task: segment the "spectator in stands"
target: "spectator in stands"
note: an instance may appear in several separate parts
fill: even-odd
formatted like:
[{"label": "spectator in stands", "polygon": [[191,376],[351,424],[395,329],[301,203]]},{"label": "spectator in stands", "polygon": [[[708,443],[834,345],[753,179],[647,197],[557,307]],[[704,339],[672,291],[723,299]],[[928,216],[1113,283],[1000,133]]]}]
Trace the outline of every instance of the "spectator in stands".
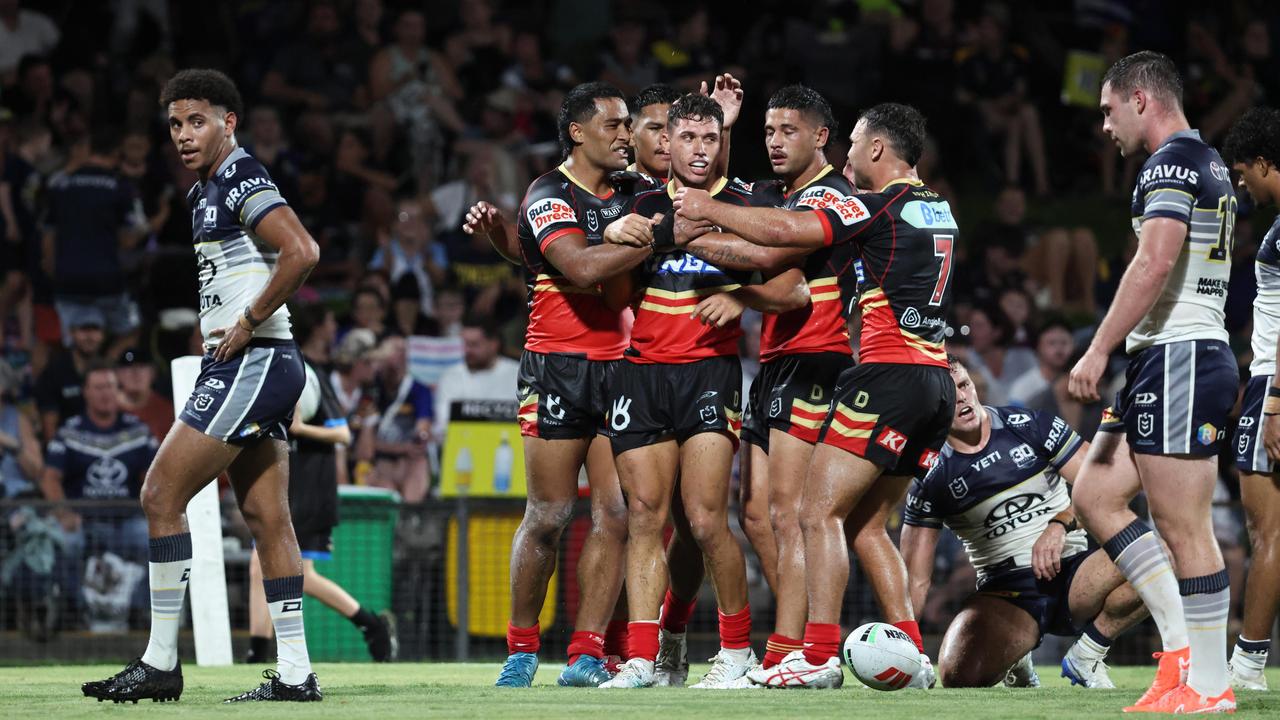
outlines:
[{"label": "spectator in stands", "polygon": [[447,258],[443,247],[434,241],[421,204],[415,197],[403,197],[397,204],[395,220],[391,235],[383,238],[368,264],[368,269],[387,271],[393,288],[405,276],[412,278],[417,287],[421,312],[430,315],[434,309],[434,288],[445,281]]},{"label": "spectator in stands", "polygon": [[298,201],[298,188],[300,169],[300,159],[291,146],[284,132],[279,111],[274,105],[260,104],[254,106],[248,113],[249,141],[244,148],[266,168],[270,177],[286,200],[293,204]]},{"label": "spectator in stands", "polygon": [[466,313],[466,305],[464,296],[460,289],[452,285],[445,285],[437,289],[435,299],[435,319],[438,325],[438,334],[442,337],[457,337],[461,336],[462,322]]},{"label": "spectator in stands", "polygon": [[87,368],[102,357],[105,342],[103,314],[93,305],[71,310],[66,320],[70,328],[70,346],[53,357],[37,379],[35,390],[36,403],[41,416],[42,437],[48,441],[65,421],[82,413],[84,409],[82,389]]},{"label": "spectator in stands", "polygon": [[988,5],[976,28],[976,44],[958,53],[960,81],[956,91],[956,99],[960,104],[975,107],[985,131],[1003,141],[1004,179],[1015,184],[1020,181],[1024,149],[1030,162],[1037,196],[1047,196],[1050,190],[1043,131],[1037,109],[1027,97],[1028,57],[1026,50],[1009,42],[1007,9],[1001,6]]},{"label": "spectator in stands", "polygon": [[347,53],[342,34],[342,21],[337,4],[332,0],[314,0],[310,5],[305,34],[292,44],[281,48],[270,71],[264,76],[261,95],[293,107],[342,112],[364,104],[358,96],[365,78],[366,68],[357,64],[360,58]]},{"label": "spectator in stands", "polygon": [[969,346],[963,353],[964,361],[971,374],[980,376],[986,381],[988,402],[993,405],[1007,404],[1009,400],[1009,388],[1013,381],[1035,367],[1036,363],[1035,355],[1025,347],[1011,347],[1010,340],[1014,331],[1011,323],[997,305],[981,304],[973,308],[969,313],[967,324]]},{"label": "spectator in stands", "polygon": [[19,384],[18,373],[7,363],[0,359],[0,499],[33,494],[42,472],[43,466],[41,447],[31,422],[13,403]]},{"label": "spectator in stands", "polygon": [[[540,35],[533,29],[522,29],[515,32],[512,47],[512,63],[502,74],[502,85],[527,94],[536,102],[542,97],[554,93],[555,97],[577,84],[577,78],[569,66],[547,59],[543,53]],[[557,99],[554,103],[557,107],[561,101]]]},{"label": "spectator in stands", "polygon": [[651,51],[659,66],[659,80],[687,91],[696,91],[701,81],[708,79],[721,70],[710,49],[710,21],[708,8],[704,5],[694,4],[683,9],[672,34],[658,39],[652,44]]},{"label": "spectator in stands", "polygon": [[53,279],[57,309],[62,321],[65,342],[70,342],[69,318],[82,311],[96,309],[104,318],[112,339],[109,355],[136,343],[140,320],[138,306],[128,291],[120,252],[134,248],[147,230],[147,222],[134,186],[117,173],[119,133],[114,127],[96,127],[89,141],[87,160],[71,172],[57,175],[49,182],[47,229],[44,236],[42,257],[46,273]]},{"label": "spectator in stands", "polygon": [[1009,402],[1026,407],[1041,394],[1049,390],[1055,381],[1066,374],[1069,369],[1067,363],[1074,351],[1074,341],[1071,327],[1062,319],[1057,318],[1049,320],[1042,325],[1035,340],[1035,350],[1037,366],[1017,378],[1009,385]]},{"label": "spectator in stands", "polygon": [[348,331],[361,328],[371,331],[375,337],[380,338],[386,333],[387,301],[379,291],[370,287],[360,287],[352,297],[351,324]]},{"label": "spectator in stands", "polygon": [[422,312],[422,292],[414,275],[406,273],[393,285],[391,308],[386,324],[388,334],[404,337],[415,336],[439,336],[439,324],[430,316]]},{"label": "spectator in stands", "polygon": [[469,400],[513,400],[520,363],[500,354],[501,344],[497,326],[492,320],[471,317],[462,324],[464,362],[453,365],[444,371],[437,383],[435,392],[434,433],[439,438],[445,438],[453,402]]},{"label": "spectator in stands", "polygon": [[430,470],[427,458],[427,446],[432,437],[433,404],[431,390],[416,381],[408,371],[407,347],[404,338],[388,337],[380,345],[374,357],[379,366],[376,379],[371,387],[375,413],[362,419],[355,453],[358,460],[373,461],[373,470],[367,480],[369,485],[397,490],[407,503],[422,502],[430,488]]},{"label": "spectator in stands", "polygon": [[19,0],[0,0],[0,85],[12,85],[20,60],[26,55],[47,55],[56,48],[61,37],[61,31],[45,14],[29,9],[21,9]]},{"label": "spectator in stands", "polygon": [[125,350],[118,358],[115,369],[121,392],[120,399],[121,409],[137,417],[147,425],[154,437],[162,439],[167,435],[175,419],[172,400],[154,391],[156,373],[150,352],[143,346]]},{"label": "spectator in stands", "polygon": [[1036,315],[1033,301],[1028,293],[1023,288],[1011,286],[1003,289],[998,296],[997,304],[1009,320],[1014,329],[1011,338],[1011,345],[1024,346],[1032,346],[1036,327],[1035,319]]},{"label": "spectator in stands", "polygon": [[363,418],[373,413],[372,402],[366,391],[375,378],[377,368],[372,356],[377,344],[377,337],[368,329],[354,329],[349,332],[338,345],[333,357],[334,368],[330,374],[329,380],[354,432],[359,430],[359,425]]},{"label": "spectator in stands", "polygon": [[647,32],[644,23],[637,18],[624,18],[614,24],[609,33],[609,39],[599,57],[599,79],[618,88],[628,97],[634,97],[641,89],[657,82],[658,68],[656,59],[646,51]]}]

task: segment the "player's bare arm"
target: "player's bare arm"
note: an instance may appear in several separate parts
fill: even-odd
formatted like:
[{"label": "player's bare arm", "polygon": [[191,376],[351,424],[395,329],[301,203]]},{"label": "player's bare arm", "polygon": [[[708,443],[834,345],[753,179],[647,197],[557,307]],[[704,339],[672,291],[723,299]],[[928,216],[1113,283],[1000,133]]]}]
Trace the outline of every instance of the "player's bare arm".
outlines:
[{"label": "player's bare arm", "polygon": [[516,227],[502,213],[497,207],[486,201],[479,201],[467,210],[462,230],[467,235],[477,235],[487,238],[492,246],[499,255],[512,264],[521,265],[522,261]]},{"label": "player's bare arm", "polygon": [[802,213],[779,208],[759,208],[734,206],[714,200],[706,191],[685,187],[677,191],[673,205],[679,215],[693,221],[707,221],[726,229],[751,243],[768,247],[792,247],[817,248],[826,245],[826,228],[817,213]]},{"label": "player's bare arm", "polygon": [[[1078,526],[1073,505],[1069,506],[1054,516],[1033,546],[1031,559],[1033,571],[1037,579],[1052,580],[1061,570],[1061,557],[1068,531]],[[1082,441],[1080,448],[1058,472],[1068,485],[1073,484],[1089,450],[1089,442]]]},{"label": "player's bare arm", "polygon": [[[808,248],[793,248],[767,247],[749,242],[730,233],[712,231],[697,236],[684,245],[685,250],[705,261],[725,269],[752,271],[757,270],[767,274],[775,274],[795,265],[809,254]],[[677,232],[677,245],[681,238]]]},{"label": "player's bare arm", "polygon": [[279,258],[263,291],[247,308],[236,324],[214,332],[223,338],[213,356],[218,362],[235,356],[244,348],[252,337],[254,329],[273,314],[299,289],[319,260],[319,246],[301,224],[293,210],[285,205],[269,211],[258,224],[256,234],[264,242],[279,252]]},{"label": "player's bare arm", "polygon": [[809,288],[802,271],[798,268],[790,268],[761,284],[747,285],[732,291],[733,296],[751,309],[766,313],[782,313],[801,308],[808,304],[810,300]]},{"label": "player's bare arm", "polygon": [[904,562],[907,569],[910,595],[912,606],[918,614],[923,609],[931,584],[936,549],[940,533],[938,529],[904,524],[902,530],[900,544]]},{"label": "player's bare arm", "polygon": [[[609,278],[634,267],[650,255],[651,251],[648,246],[637,247],[606,242],[595,246],[588,246],[585,235],[578,233],[569,233],[554,240],[543,252],[546,258],[574,285],[581,288],[591,288]],[[632,228],[627,232],[644,232],[635,228],[640,223],[630,218],[635,217],[647,224],[650,219],[630,216],[610,224],[610,230],[615,225],[626,223]]]},{"label": "player's bare arm", "polygon": [[1085,354],[1071,371],[1069,383],[1069,394],[1077,401],[1094,402],[1100,399],[1097,387],[1111,353],[1150,311],[1158,298],[1183,248],[1188,229],[1184,221],[1156,216],[1143,222],[1136,256],[1122,277],[1115,299]]}]

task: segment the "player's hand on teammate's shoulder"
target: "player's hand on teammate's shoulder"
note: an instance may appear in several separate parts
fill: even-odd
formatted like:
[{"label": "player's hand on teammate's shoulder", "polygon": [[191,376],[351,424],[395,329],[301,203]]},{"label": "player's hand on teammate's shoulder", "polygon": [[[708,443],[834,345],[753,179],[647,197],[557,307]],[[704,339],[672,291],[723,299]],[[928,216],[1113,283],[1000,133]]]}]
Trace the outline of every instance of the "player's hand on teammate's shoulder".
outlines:
[{"label": "player's hand on teammate's shoulder", "polygon": [[1066,536],[1066,528],[1057,522],[1050,522],[1044,531],[1033,545],[1032,556],[1032,567],[1036,578],[1042,580],[1051,580],[1061,571],[1061,556]]},{"label": "player's hand on teammate's shoulder", "polygon": [[732,128],[739,116],[744,95],[741,82],[727,72],[716,77],[714,81],[714,87],[709,89],[706,81],[701,82],[700,93],[712,97],[721,106],[723,113],[723,122],[722,126],[725,130]]},{"label": "player's hand on teammate's shoulder", "polygon": [[605,241],[610,243],[635,247],[647,247],[653,245],[653,228],[662,218],[661,214],[651,218],[632,213],[616,221],[609,224],[605,229],[603,237]]},{"label": "player's hand on teammate's shoulder", "polygon": [[706,219],[707,206],[712,200],[710,194],[705,190],[683,187],[676,191],[673,202],[673,207],[680,217],[696,221]]},{"label": "player's hand on teammate's shoulder", "polygon": [[1095,402],[1099,400],[1098,384],[1105,371],[1107,363],[1107,356],[1091,346],[1071,370],[1069,377],[1068,390],[1072,399],[1078,402]]},{"label": "player's hand on teammate's shoulder", "polygon": [[502,216],[497,207],[486,201],[479,201],[468,209],[463,227],[463,232],[469,235],[487,236],[502,223]]},{"label": "player's hand on teammate's shoulder", "polygon": [[730,293],[721,292],[704,298],[695,308],[692,317],[707,325],[714,326],[718,328],[723,327],[737,320],[742,314],[745,308],[744,304]]}]

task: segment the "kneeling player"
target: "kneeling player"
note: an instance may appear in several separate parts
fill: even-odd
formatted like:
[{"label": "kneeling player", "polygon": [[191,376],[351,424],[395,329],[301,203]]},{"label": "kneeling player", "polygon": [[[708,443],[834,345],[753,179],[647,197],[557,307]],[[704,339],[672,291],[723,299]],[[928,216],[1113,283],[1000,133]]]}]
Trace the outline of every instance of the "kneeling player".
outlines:
[{"label": "kneeling player", "polygon": [[[1047,413],[982,406],[966,369],[953,356],[950,361],[957,399],[950,435],[935,466],[923,480],[915,480],[908,496],[901,544],[910,579],[913,606],[922,607],[929,588],[939,530],[944,524],[959,536],[978,575],[978,588],[946,631],[939,657],[940,676],[945,687],[987,687],[999,682],[1016,662],[1038,646],[1044,634],[1071,636],[1084,632],[1062,661],[1063,676],[1091,688],[1113,688],[1103,661],[1111,639],[1148,615],[1140,600],[1107,555],[1089,547],[1086,534],[1078,528],[1064,481],[1071,484],[1081,467],[1087,445],[1062,419]],[[1039,685],[1027,665],[1022,667],[1023,684]]]}]

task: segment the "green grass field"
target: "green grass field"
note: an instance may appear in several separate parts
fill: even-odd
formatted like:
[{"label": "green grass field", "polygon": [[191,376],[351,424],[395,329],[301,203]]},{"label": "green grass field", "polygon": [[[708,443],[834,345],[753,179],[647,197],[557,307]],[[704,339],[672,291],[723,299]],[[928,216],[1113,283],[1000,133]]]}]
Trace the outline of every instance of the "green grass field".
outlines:
[{"label": "green grass field", "polygon": [[[145,715],[187,718],[207,717],[336,718],[599,718],[610,720],[629,718],[728,718],[758,720],[798,717],[818,719],[856,717],[890,720],[894,718],[1077,718],[1120,715],[1120,709],[1143,692],[1155,667],[1112,668],[1112,677],[1123,690],[1089,691],[1065,686],[1054,667],[1041,668],[1045,687],[1038,689],[1005,689],[878,692],[856,686],[852,680],[840,691],[803,691],[759,690],[708,692],[680,689],[613,691],[554,687],[559,665],[544,664],[532,690],[502,690],[492,687],[498,665],[434,663],[378,666],[363,664],[321,664],[316,667],[327,698],[315,705],[266,704],[253,706],[223,706],[220,700],[249,688],[257,682],[254,669],[243,666],[213,669],[185,667],[186,690],[178,704],[113,705],[81,697],[78,685],[85,680],[103,678],[119,668],[104,666],[0,668],[0,718],[35,717],[57,720]],[[1257,717],[1280,717],[1280,698],[1263,693],[1238,693],[1240,712]],[[1268,673],[1272,687],[1280,687],[1280,669]],[[694,667],[698,676],[706,667]]]}]

